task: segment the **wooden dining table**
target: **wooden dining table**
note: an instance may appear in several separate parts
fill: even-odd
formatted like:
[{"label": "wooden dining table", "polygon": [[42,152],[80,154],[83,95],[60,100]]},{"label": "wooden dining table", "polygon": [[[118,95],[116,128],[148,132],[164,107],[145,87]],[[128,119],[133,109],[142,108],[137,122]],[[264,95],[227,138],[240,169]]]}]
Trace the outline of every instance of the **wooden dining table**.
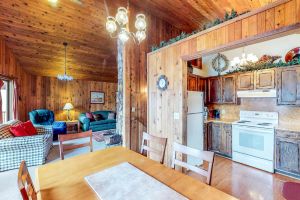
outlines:
[{"label": "wooden dining table", "polygon": [[[158,162],[154,161],[135,152],[122,147],[113,147],[107,149],[81,155],[41,166],[36,169],[36,179],[39,198],[43,200],[91,200],[98,199],[96,194],[84,179],[84,177],[103,170],[117,165],[124,162],[127,162],[151,176],[189,199],[210,200],[234,200],[237,199],[225,193],[202,182],[163,165]],[[120,186],[116,185],[116,190]]]}]

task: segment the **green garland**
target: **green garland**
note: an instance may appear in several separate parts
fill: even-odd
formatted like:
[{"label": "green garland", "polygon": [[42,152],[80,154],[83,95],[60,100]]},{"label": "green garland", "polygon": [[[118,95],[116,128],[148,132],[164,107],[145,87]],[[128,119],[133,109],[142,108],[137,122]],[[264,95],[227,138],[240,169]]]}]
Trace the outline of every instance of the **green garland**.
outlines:
[{"label": "green garland", "polygon": [[230,74],[234,73],[243,72],[257,71],[259,70],[275,68],[291,66],[298,65],[300,65],[300,57],[298,58],[296,58],[289,62],[286,62],[286,63],[281,60],[279,62],[275,63],[256,63],[248,65],[245,65],[234,70],[231,70],[225,74]]},{"label": "green garland", "polygon": [[183,32],[179,35],[178,36],[167,41],[161,41],[159,45],[153,45],[151,48],[152,51],[154,51],[166,46],[167,46],[181,40],[198,33],[212,27],[220,24],[224,22],[235,18],[248,12],[248,11],[241,14],[237,14],[237,13],[233,8],[231,12],[226,12],[223,20],[218,18],[213,21],[206,24],[201,28],[190,33],[187,33]]}]

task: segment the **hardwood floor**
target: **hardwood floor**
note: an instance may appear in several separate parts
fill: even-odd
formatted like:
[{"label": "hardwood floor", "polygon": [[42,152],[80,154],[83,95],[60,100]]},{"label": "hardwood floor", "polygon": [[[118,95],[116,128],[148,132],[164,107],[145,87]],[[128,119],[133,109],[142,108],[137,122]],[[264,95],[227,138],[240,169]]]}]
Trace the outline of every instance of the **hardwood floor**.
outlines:
[{"label": "hardwood floor", "polygon": [[[215,160],[213,169],[212,180],[212,186],[242,200],[280,200],[285,199],[281,196],[281,192],[282,184],[286,181],[291,181],[300,182],[299,180],[290,178],[282,175],[277,174],[273,174],[260,170],[241,164],[237,163],[225,158],[219,156],[215,156]],[[196,178],[201,178],[194,174],[188,174]]]}]

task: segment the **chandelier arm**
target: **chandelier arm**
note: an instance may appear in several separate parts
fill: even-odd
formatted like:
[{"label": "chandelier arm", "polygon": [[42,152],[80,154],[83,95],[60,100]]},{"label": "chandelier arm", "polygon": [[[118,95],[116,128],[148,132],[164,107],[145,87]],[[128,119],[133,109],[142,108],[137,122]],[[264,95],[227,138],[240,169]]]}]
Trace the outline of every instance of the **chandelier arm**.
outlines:
[{"label": "chandelier arm", "polygon": [[131,32],[128,32],[131,37],[132,37],[135,44],[139,44],[139,42],[137,42],[137,37],[136,39],[135,33]]},{"label": "chandelier arm", "polygon": [[106,0],[103,0],[105,9],[106,10],[107,18],[109,15],[110,17],[109,12],[108,6]]}]

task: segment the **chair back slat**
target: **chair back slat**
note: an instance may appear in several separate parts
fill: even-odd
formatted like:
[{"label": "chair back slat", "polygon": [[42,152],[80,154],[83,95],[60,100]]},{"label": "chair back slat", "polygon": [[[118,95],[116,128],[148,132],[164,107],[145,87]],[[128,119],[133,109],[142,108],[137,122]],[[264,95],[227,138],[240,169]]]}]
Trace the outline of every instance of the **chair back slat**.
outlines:
[{"label": "chair back slat", "polygon": [[[174,151],[173,149],[172,162],[172,168],[175,168],[175,165],[185,168],[203,176],[206,177],[206,183],[210,185],[213,165],[214,159],[214,153],[212,152],[207,151],[203,151],[185,146],[177,143],[175,142],[173,145]],[[201,160],[208,162],[208,169],[206,170],[203,169],[192,165],[177,159],[176,157],[176,153],[179,153],[187,155],[192,156]]]},{"label": "chair back slat", "polygon": [[[145,132],[143,132],[143,136],[141,148],[140,153],[143,154],[146,152],[147,153],[153,153],[159,156],[159,162],[162,163],[163,163],[164,159],[164,156],[167,142],[167,138],[162,138],[155,136],[149,134]],[[157,149],[151,146],[150,147],[150,143],[155,144],[161,147],[159,148],[161,149]]]},{"label": "chair back slat", "polygon": [[25,161],[22,161],[20,165],[19,171],[18,174],[18,186],[23,200],[37,200],[37,194],[36,192],[31,178]]},{"label": "chair back slat", "polygon": [[[64,151],[71,150],[75,149],[89,146],[90,148],[90,152],[94,151],[93,150],[92,134],[92,130],[90,130],[90,131],[78,133],[72,134],[60,135],[58,136],[59,142],[60,156],[63,161],[64,159]],[[69,141],[71,141],[76,139],[80,139],[83,138],[89,138],[89,142],[88,143],[78,144],[64,144],[64,142]]]}]

